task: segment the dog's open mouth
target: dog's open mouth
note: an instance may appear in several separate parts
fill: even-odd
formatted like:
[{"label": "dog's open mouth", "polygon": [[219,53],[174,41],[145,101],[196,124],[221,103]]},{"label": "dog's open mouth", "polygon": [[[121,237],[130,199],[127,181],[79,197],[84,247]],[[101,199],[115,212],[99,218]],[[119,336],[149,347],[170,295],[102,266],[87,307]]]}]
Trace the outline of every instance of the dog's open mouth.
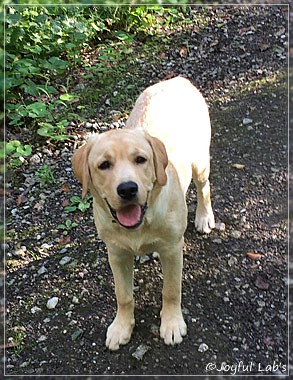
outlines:
[{"label": "dog's open mouth", "polygon": [[133,229],[138,227],[143,221],[144,216],[148,206],[147,207],[147,202],[142,206],[138,204],[131,204],[121,208],[117,210],[114,210],[110,205],[106,198],[106,202],[112,215],[115,220],[119,222],[120,225],[128,229]]}]

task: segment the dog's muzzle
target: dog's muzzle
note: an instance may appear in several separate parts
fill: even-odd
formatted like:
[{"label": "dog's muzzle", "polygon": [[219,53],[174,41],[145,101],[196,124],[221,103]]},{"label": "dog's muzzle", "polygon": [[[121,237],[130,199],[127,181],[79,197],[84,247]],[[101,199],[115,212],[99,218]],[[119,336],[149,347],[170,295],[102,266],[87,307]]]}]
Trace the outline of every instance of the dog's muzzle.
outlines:
[{"label": "dog's muzzle", "polygon": [[145,205],[134,204],[130,204],[123,207],[117,210],[113,209],[106,198],[105,197],[105,202],[106,202],[112,216],[122,227],[129,229],[134,229],[139,227],[142,223],[146,212],[148,207],[147,201],[143,204]]}]

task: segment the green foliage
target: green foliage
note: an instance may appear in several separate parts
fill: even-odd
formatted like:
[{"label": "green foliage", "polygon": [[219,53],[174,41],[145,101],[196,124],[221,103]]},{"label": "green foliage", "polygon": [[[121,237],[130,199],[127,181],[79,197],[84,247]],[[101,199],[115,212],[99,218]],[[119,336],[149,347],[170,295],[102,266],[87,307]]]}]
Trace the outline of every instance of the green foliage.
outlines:
[{"label": "green foliage", "polygon": [[[31,7],[28,2],[16,4],[6,0],[5,58],[6,74],[5,82],[7,105],[7,115],[11,128],[30,128],[37,135],[57,142],[68,138],[67,129],[70,120],[83,120],[88,116],[88,108],[95,110],[97,106],[97,100],[102,93],[111,92],[115,84],[123,79],[128,71],[128,64],[131,59],[134,41],[142,35],[155,36],[174,23],[187,21],[180,7],[163,7],[158,5],[142,6],[121,6],[75,5],[64,4],[56,6],[60,1],[50,1],[50,6],[36,5],[47,3],[43,1],[34,1]],[[114,106],[128,101],[135,93],[135,86],[126,88],[125,98],[118,96],[111,100]],[[76,79],[72,76],[73,70],[78,73],[81,67],[87,73],[79,79],[80,88],[76,92]],[[83,58],[93,49],[99,51],[96,62],[87,61]],[[75,85],[75,92],[71,91]],[[0,56],[4,52],[0,50]]]},{"label": "green foliage", "polygon": [[36,173],[36,177],[40,180],[40,184],[42,188],[44,185],[48,185],[54,183],[56,183],[56,179],[55,179],[53,170],[46,164],[44,164],[44,165],[40,167]]},{"label": "green foliage", "polygon": [[19,356],[22,351],[24,350],[25,346],[25,336],[26,338],[25,328],[22,326],[16,326],[14,329],[13,334],[12,336],[8,338],[9,343],[12,345],[15,355]]},{"label": "green foliage", "polygon": [[64,211],[68,213],[73,212],[77,210],[80,210],[81,212],[85,212],[86,210],[90,208],[90,202],[91,196],[87,195],[83,201],[79,196],[73,196],[69,199],[71,200],[71,204],[70,205],[65,207],[64,210]]},{"label": "green foliage", "polygon": [[64,224],[60,224],[59,223],[58,228],[62,230],[64,232],[62,232],[64,236],[68,235],[73,228],[77,227],[77,223],[74,222],[69,219],[67,219]]},{"label": "green foliage", "polygon": [[61,120],[54,125],[49,123],[44,122],[40,122],[40,127],[37,131],[37,132],[40,136],[47,137],[53,140],[57,140],[60,141],[65,140],[69,138],[69,135],[65,134],[65,128],[68,124],[68,120]]},{"label": "green foliage", "polygon": [[9,160],[8,166],[11,168],[15,168],[20,167],[23,163],[25,159],[25,157],[27,157],[32,153],[32,149],[30,145],[27,144],[23,145],[20,141],[16,140],[12,140],[7,143],[5,147],[5,150],[7,157]]}]

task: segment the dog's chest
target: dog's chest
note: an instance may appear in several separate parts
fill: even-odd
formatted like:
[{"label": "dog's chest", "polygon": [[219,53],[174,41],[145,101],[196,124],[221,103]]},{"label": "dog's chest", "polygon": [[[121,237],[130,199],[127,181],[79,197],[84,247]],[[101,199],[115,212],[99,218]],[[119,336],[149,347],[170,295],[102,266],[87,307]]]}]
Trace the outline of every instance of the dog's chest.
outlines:
[{"label": "dog's chest", "polygon": [[[154,237],[147,234],[141,234],[131,231],[124,234],[117,235],[110,238],[111,242],[110,243],[115,245],[119,247],[120,249],[125,250],[139,256],[151,253],[157,250],[160,243],[160,239]],[[105,239],[106,245],[109,239]]]}]

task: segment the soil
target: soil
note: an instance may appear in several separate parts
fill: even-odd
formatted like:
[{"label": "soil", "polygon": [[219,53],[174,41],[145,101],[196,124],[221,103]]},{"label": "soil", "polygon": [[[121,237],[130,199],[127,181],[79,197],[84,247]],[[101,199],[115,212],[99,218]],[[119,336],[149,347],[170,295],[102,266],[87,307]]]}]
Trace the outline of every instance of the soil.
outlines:
[{"label": "soil", "polygon": [[[180,75],[187,77],[202,91],[209,105],[212,123],[211,174],[213,205],[217,226],[209,235],[200,235],[194,230],[193,223],[196,198],[195,189],[192,185],[188,193],[189,221],[185,236],[182,306],[189,333],[180,345],[173,347],[166,346],[159,337],[162,279],[160,263],[153,255],[135,259],[136,324],[131,341],[116,352],[109,352],[105,346],[106,329],[115,315],[114,285],[104,244],[98,237],[94,226],[91,208],[67,214],[64,210],[73,195],[81,195],[81,189],[73,175],[70,165],[70,158],[74,150],[91,131],[113,127],[113,122],[123,126],[124,116],[117,119],[103,103],[105,120],[112,114],[112,123],[106,123],[100,118],[72,128],[72,141],[42,146],[23,166],[23,171],[8,184],[6,260],[6,339],[5,376],[45,375],[49,376],[100,375],[177,375],[179,379],[184,375],[275,375],[288,374],[288,290],[293,281],[288,278],[287,207],[288,118],[287,111],[287,6],[235,7],[205,7],[206,25],[200,28],[193,27],[174,33],[164,47],[161,62],[154,67],[146,57],[139,62],[144,85],[137,89],[137,94],[145,87],[164,78]],[[53,169],[56,180],[42,187],[35,174],[43,163]],[[76,222],[66,236],[58,226],[67,219]],[[54,309],[48,309],[47,300],[58,296],[58,302]]]}]

